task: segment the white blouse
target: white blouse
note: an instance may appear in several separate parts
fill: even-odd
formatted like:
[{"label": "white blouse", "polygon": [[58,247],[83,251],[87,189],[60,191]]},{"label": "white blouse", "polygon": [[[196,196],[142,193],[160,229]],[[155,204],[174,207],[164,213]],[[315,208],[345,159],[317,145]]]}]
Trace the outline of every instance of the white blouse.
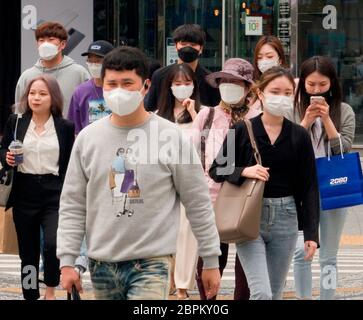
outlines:
[{"label": "white blouse", "polygon": [[44,126],[45,127],[45,131],[39,135],[35,130],[36,126],[33,120],[31,121],[24,140],[24,160],[23,164],[19,166],[19,171],[26,174],[31,174],[40,175],[51,174],[59,176],[59,156],[60,152],[59,143],[54,123],[53,117],[51,116]]}]

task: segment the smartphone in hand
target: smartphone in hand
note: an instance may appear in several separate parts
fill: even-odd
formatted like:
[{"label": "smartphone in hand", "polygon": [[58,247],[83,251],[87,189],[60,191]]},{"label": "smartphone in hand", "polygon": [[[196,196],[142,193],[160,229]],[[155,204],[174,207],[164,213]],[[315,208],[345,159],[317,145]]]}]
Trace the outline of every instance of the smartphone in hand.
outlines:
[{"label": "smartphone in hand", "polygon": [[325,98],[322,96],[311,96],[310,99],[310,103],[311,105],[322,104],[325,102]]}]

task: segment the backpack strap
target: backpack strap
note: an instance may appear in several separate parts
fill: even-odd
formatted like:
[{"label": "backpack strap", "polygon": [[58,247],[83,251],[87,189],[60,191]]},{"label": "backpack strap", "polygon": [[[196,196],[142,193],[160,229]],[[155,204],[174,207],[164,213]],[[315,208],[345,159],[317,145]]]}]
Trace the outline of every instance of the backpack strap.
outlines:
[{"label": "backpack strap", "polygon": [[203,128],[201,138],[201,160],[203,167],[204,171],[206,168],[206,153],[205,155],[206,149],[206,141],[209,135],[210,130],[212,126],[215,114],[215,108],[209,108],[209,113],[207,118],[203,126]]}]

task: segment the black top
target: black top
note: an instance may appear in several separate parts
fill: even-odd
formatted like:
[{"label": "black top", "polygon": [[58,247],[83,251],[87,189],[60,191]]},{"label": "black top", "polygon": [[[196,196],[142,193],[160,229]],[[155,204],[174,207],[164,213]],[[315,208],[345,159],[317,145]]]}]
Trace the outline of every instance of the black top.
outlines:
[{"label": "black top", "polygon": [[[309,134],[304,128],[284,118],[282,132],[272,147],[265,129],[264,130],[261,115],[251,120],[253,130],[262,160],[262,166],[270,168],[270,180],[266,183],[264,197],[274,198],[279,197],[294,196],[298,213],[299,230],[304,230],[305,241],[309,240],[318,242],[319,211],[320,213],[318,185],[314,152]],[[209,171],[211,178],[218,183],[226,181],[236,185],[242,185],[245,179],[241,174],[245,168],[256,164],[246,126],[243,122],[235,125],[228,134],[223,146]],[[226,168],[226,175],[217,175],[217,168]],[[235,129],[235,139],[231,138]]]},{"label": "black top", "polygon": [[[199,87],[201,103],[204,106],[216,107],[220,103],[221,99],[219,89],[214,88],[209,85],[205,79],[205,78],[210,72],[199,64],[195,72],[197,80]],[[173,65],[172,65],[156,70],[152,77],[151,86],[148,94],[145,98],[145,107],[147,111],[156,111],[158,108],[158,100],[161,94],[163,82]]]},{"label": "black top", "polygon": [[[60,150],[59,155],[59,175],[62,181],[64,181],[75,137],[75,131],[74,124],[67,120],[58,117],[54,117],[54,123],[59,143]],[[4,168],[9,168],[9,167],[6,161],[6,155],[10,144],[14,139],[14,133],[17,116],[15,115],[11,115],[7,122],[4,132],[4,135],[1,142],[0,151],[0,160]],[[24,141],[32,117],[31,113],[26,113],[20,118],[19,118],[17,134],[17,140]],[[7,206],[7,207],[11,207],[12,203],[12,197],[11,193]],[[15,167],[15,172],[13,184],[16,182],[17,172]]]},{"label": "black top", "polygon": [[291,131],[292,123],[286,120],[284,120],[281,132],[273,146],[259,116],[260,121],[257,120],[254,132],[258,145],[259,151],[263,160],[262,165],[265,167],[270,168],[269,172],[270,178],[268,182],[265,186],[264,193],[264,198],[279,198],[292,196],[294,192],[293,180],[294,174],[294,170],[296,166],[294,154],[291,152],[292,148],[291,139]]}]

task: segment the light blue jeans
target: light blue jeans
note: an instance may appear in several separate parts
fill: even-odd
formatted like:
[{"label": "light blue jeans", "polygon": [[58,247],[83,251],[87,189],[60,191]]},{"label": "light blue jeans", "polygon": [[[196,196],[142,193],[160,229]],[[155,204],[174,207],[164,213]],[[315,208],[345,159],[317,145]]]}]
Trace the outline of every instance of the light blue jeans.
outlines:
[{"label": "light blue jeans", "polygon": [[[87,248],[85,239],[84,237],[80,250],[80,255],[76,260],[74,265],[79,267],[79,266],[83,268],[82,272],[86,272],[88,265]],[[40,228],[40,251],[42,259],[39,269],[40,272],[44,272],[44,262],[43,264],[44,258],[44,253],[43,255],[44,247],[44,235],[43,230],[44,229]]]},{"label": "light blue jeans", "polygon": [[80,256],[76,259],[75,264],[75,266],[81,267],[84,269],[81,271],[85,272],[89,263],[87,255],[87,249],[85,237],[82,242],[82,244],[80,250]]},{"label": "light blue jeans", "polygon": [[[344,226],[347,214],[347,209],[343,208],[344,209],[338,209],[325,211],[321,211],[320,216],[320,239],[319,260],[321,273],[320,278],[320,300],[333,300],[335,295],[338,279],[337,257],[340,241]],[[304,260],[304,240],[303,235],[299,235],[297,246],[294,256],[294,272],[296,296],[299,299],[312,299],[312,261],[308,261]]]},{"label": "light blue jeans", "polygon": [[96,300],[167,300],[169,294],[171,263],[171,256],[157,258],[129,261],[117,263],[109,263],[97,261],[89,258],[89,267]]},{"label": "light blue jeans", "polygon": [[293,197],[286,197],[288,198],[263,199],[263,206],[259,238],[255,240],[236,245],[238,255],[246,275],[250,291],[250,300],[281,300],[282,298],[284,287],[295,248],[298,234],[298,222],[295,202]]}]

